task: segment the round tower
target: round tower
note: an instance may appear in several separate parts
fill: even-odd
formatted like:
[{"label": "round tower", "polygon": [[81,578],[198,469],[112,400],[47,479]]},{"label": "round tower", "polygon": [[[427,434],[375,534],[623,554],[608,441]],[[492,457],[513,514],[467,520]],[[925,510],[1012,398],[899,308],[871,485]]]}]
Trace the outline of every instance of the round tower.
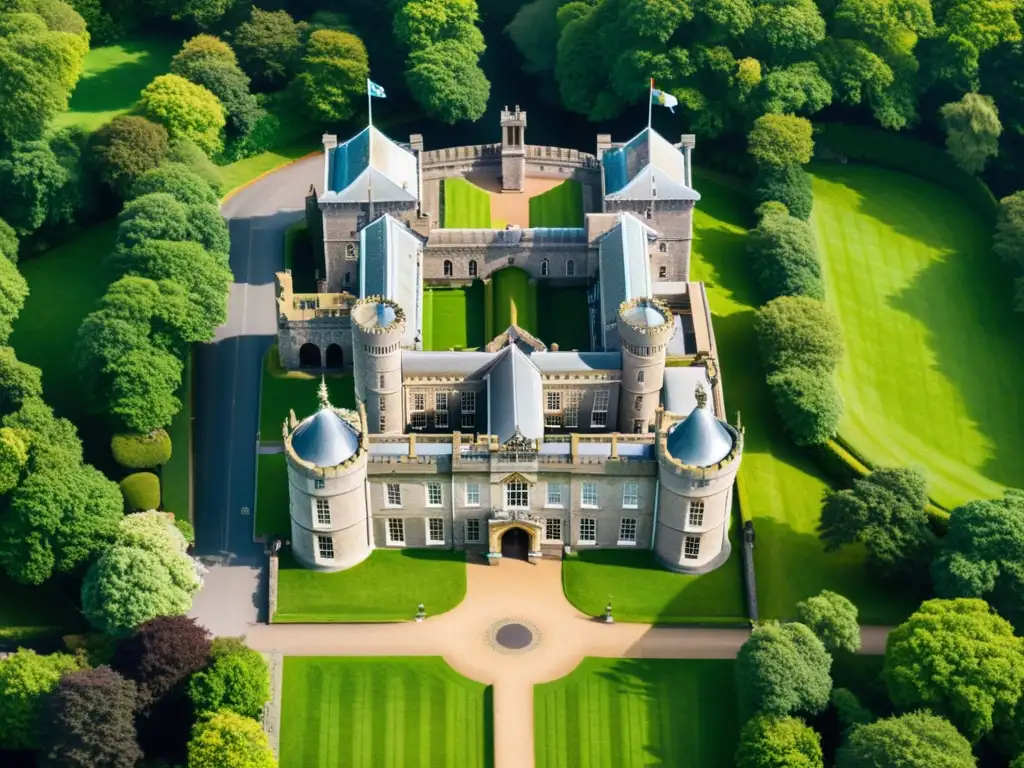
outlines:
[{"label": "round tower", "polygon": [[343,570],[364,560],[372,550],[370,519],[365,490],[368,454],[365,425],[357,412],[331,407],[325,383],[322,379],[319,395],[320,406],[317,412],[296,424],[293,415],[283,432],[287,468],[292,550],[296,559],[307,567],[326,570]]},{"label": "round tower", "polygon": [[377,295],[358,300],[352,307],[351,314],[354,380],[356,399],[365,406],[367,425],[370,432],[384,434],[401,434],[404,428],[403,417],[401,357],[401,340],[405,331],[405,314],[401,307],[392,300]]},{"label": "round tower", "polygon": [[675,571],[698,574],[713,570],[728,559],[731,549],[728,537],[734,482],[742,459],[743,433],[713,415],[708,407],[706,390],[699,384],[696,393],[696,407],[684,419],[677,414],[666,413],[655,437],[659,467],[659,488],[654,547],[655,555],[663,565]]},{"label": "round tower", "polygon": [[674,333],[674,325],[671,310],[661,301],[651,298],[627,300],[620,305],[617,321],[622,357],[621,389],[619,399],[618,430],[624,432],[642,433],[652,430],[655,414],[660,403],[667,346]]}]

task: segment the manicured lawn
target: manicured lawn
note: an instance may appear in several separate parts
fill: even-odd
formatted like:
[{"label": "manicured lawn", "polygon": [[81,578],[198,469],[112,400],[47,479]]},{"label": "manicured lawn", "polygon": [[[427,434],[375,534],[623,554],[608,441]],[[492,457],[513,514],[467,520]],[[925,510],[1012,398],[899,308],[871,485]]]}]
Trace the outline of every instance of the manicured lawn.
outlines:
[{"label": "manicured lawn", "polygon": [[726,408],[732,422],[740,410],[745,431],[744,459],[740,473],[742,501],[756,528],[755,560],[759,605],[762,618],[795,618],[795,603],[826,588],[848,596],[859,607],[861,620],[866,623],[898,623],[917,606],[913,597],[873,578],[864,565],[863,553],[854,548],[826,554],[816,534],[825,479],[808,454],[795,446],[785,437],[759,366],[753,321],[758,295],[744,252],[746,228],[750,225],[748,203],[738,191],[698,171],[697,178],[702,199],[696,208],[694,257],[690,279],[706,282],[721,361]]},{"label": "manicured lawn", "polygon": [[737,536],[733,536],[733,553],[724,565],[707,574],[694,576],[670,572],[660,565],[650,551],[596,550],[579,550],[563,562],[563,585],[567,599],[582,612],[594,616],[603,615],[607,601],[611,600],[616,621],[671,624],[702,623],[747,623],[747,617],[743,591],[741,554]]},{"label": "manicured lawn", "polygon": [[418,604],[423,603],[429,615],[446,612],[462,602],[466,589],[466,568],[464,552],[438,549],[383,550],[378,548],[365,561],[350,569],[333,573],[313,571],[298,565],[288,553],[281,557],[277,614],[272,618],[275,623],[397,622],[414,619]]},{"label": "manicured lawn", "polygon": [[515,267],[507,267],[494,273],[492,278],[493,294],[493,326],[495,335],[505,331],[510,325],[515,324],[533,334],[538,334],[537,319],[537,282],[531,284],[529,274],[523,270]]},{"label": "manicured lawn", "polygon": [[181,40],[146,37],[129,39],[116,44],[94,48],[86,55],[84,73],[72,95],[69,111],[56,118],[54,122],[55,127],[78,126],[92,132],[114,117],[129,111],[138,99],[141,91],[157,76],[168,72],[171,58],[181,46]]},{"label": "manicured lawn", "polygon": [[560,185],[529,200],[529,227],[583,227],[584,223],[583,201],[581,184],[573,180],[566,180]]},{"label": "manicured lawn", "polygon": [[[293,408],[299,421],[312,414],[318,407],[317,393],[321,378],[319,374],[282,370],[279,365],[276,345],[270,348],[265,356],[260,405],[260,439],[264,442],[280,442],[282,438],[282,426],[289,414],[289,410]],[[327,374],[326,379],[332,405],[343,408],[355,408],[354,383],[351,375],[335,375]]]},{"label": "manicured lawn", "polygon": [[219,167],[222,190],[229,196],[230,192],[262,175],[317,151],[318,142],[309,138],[290,139],[272,150]]},{"label": "manicured lawn", "polygon": [[432,351],[482,347],[489,339],[485,339],[484,328],[484,284],[476,280],[471,286],[450,288],[424,288],[424,349]]},{"label": "manicured lawn", "polygon": [[281,768],[438,768],[485,768],[493,763],[491,688],[458,675],[439,657],[350,658],[340,657],[285,657],[283,674],[282,715],[279,752]]},{"label": "manicured lawn", "polygon": [[577,350],[587,352],[590,348],[589,314],[587,295],[587,289],[582,287],[552,287],[547,281],[540,281],[537,285],[538,325],[538,337],[550,347],[553,343],[557,343],[562,351]]},{"label": "manicured lawn", "polygon": [[453,178],[442,180],[443,208],[442,228],[491,228],[490,196],[488,192],[463,179]]},{"label": "manicured lawn", "polygon": [[192,435],[192,395],[191,391],[192,369],[192,355],[187,355],[185,361],[185,366],[178,396],[182,403],[182,408],[167,429],[172,445],[172,457],[160,471],[163,508],[174,513],[177,518],[187,521],[191,521],[191,502],[192,498],[190,462]]},{"label": "manicured lawn", "polygon": [[733,765],[739,729],[733,681],[733,660],[641,660],[585,658],[573,672],[561,679],[534,687],[535,756],[537,768],[648,768],[655,765],[676,768],[727,768]]},{"label": "manicured lawn", "polygon": [[255,527],[255,536],[263,536],[277,535],[290,539],[290,524],[287,467],[284,452],[275,454],[259,454],[257,458],[257,493]]},{"label": "manicured lawn", "polygon": [[828,300],[839,317],[848,353],[837,374],[847,408],[839,434],[871,463],[886,466],[922,466],[928,473],[932,498],[948,508],[972,499],[999,497],[1005,487],[1024,487],[1024,430],[1024,404],[1018,390],[1024,375],[1024,330],[1012,309],[1012,281],[990,250],[991,235],[982,219],[956,193],[914,177],[870,166],[825,164],[814,166],[814,225],[823,262]]}]

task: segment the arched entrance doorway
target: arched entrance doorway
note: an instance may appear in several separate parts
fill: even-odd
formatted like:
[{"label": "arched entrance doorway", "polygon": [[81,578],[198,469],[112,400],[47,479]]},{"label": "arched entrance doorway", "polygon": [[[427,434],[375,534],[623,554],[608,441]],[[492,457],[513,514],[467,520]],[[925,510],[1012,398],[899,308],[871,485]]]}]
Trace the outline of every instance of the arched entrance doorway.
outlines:
[{"label": "arched entrance doorway", "polygon": [[503,558],[511,558],[527,561],[530,549],[530,534],[525,530],[518,527],[514,527],[509,529],[501,536],[501,553]]},{"label": "arched entrance doorway", "polygon": [[330,344],[326,350],[326,358],[325,365],[327,368],[340,369],[344,367],[343,351],[339,344]]},{"label": "arched entrance doorway", "polygon": [[300,347],[299,354],[299,364],[301,368],[321,368],[323,364],[322,356],[320,348],[316,345],[311,343],[305,343]]}]

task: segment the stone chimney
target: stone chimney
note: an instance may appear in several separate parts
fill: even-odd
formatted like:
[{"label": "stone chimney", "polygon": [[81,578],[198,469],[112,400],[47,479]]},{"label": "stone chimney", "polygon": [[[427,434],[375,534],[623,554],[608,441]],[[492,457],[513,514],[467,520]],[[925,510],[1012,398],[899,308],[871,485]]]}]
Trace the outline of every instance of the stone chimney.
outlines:
[{"label": "stone chimney", "polygon": [[501,151],[502,175],[502,192],[520,192],[524,191],[525,171],[525,129],[527,122],[527,112],[521,111],[517,104],[514,111],[510,111],[507,106],[502,110],[500,123],[502,132]]},{"label": "stone chimney", "polygon": [[680,146],[683,150],[685,162],[685,183],[687,187],[693,188],[692,177],[692,150],[695,146],[695,134],[683,134],[681,137]]}]

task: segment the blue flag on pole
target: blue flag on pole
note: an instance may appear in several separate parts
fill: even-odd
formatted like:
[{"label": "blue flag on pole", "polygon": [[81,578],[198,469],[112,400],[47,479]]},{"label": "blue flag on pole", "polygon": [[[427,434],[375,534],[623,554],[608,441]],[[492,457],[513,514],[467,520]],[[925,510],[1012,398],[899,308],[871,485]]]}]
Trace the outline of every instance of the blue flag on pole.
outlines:
[{"label": "blue flag on pole", "polygon": [[666,106],[674,115],[674,107],[678,106],[678,101],[676,97],[670,94],[652,87],[651,94],[651,102],[653,105]]},{"label": "blue flag on pole", "polygon": [[370,97],[381,98],[386,98],[385,89],[381,86],[368,79],[367,80],[367,91]]}]

